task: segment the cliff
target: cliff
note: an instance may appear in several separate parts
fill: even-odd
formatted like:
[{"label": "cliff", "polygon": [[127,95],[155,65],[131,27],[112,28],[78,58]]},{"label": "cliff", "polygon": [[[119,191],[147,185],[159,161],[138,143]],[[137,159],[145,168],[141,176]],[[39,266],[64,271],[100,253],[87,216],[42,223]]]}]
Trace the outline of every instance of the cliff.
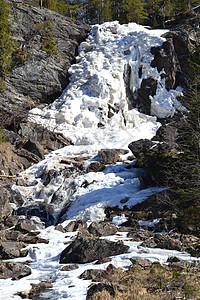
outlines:
[{"label": "cliff", "polygon": [[[17,0],[8,1],[10,6],[10,19],[12,34],[14,40],[15,50],[13,56],[14,64],[10,76],[6,78],[5,91],[0,94],[0,123],[5,126],[9,126],[14,124],[25,117],[27,111],[40,103],[49,103],[53,101],[58,97],[69,82],[68,70],[70,66],[74,61],[78,45],[85,39],[90,28],[88,25],[77,22],[72,22],[72,20],[45,8],[41,9],[37,7],[26,5],[23,1]],[[49,45],[45,45],[46,40]]]}]

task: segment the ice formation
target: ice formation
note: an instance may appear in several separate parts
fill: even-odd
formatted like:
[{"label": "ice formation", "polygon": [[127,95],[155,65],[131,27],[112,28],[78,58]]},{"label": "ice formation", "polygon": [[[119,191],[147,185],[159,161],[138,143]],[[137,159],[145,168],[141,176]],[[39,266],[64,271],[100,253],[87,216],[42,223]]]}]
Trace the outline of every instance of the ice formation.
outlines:
[{"label": "ice formation", "polygon": [[[60,163],[70,157],[90,155],[91,159],[86,164],[94,160],[98,150],[102,148],[126,148],[130,142],[142,138],[152,138],[161,124],[156,121],[156,117],[173,116],[176,109],[183,109],[176,98],[182,90],[170,91],[166,90],[164,81],[157,69],[150,66],[153,57],[150,51],[152,46],[160,46],[165,39],[161,37],[165,30],[150,30],[134,23],[120,26],[118,22],[113,22],[93,26],[87,40],[80,45],[76,64],[70,67],[71,82],[58,100],[41,110],[36,108],[29,112],[29,120],[47,127],[52,130],[62,133],[73,142],[75,146],[69,146],[55,151],[47,155],[44,160],[26,170],[21,174],[23,186],[16,185],[12,188],[18,190],[24,198],[24,205],[36,204],[42,202],[53,205],[55,218],[70,199],[72,206],[61,216],[65,226],[70,220],[83,218],[89,222],[103,220],[105,216],[104,210],[105,206],[123,206],[121,199],[127,199],[126,205],[129,207],[141,202],[150,195],[162,189],[156,188],[140,189],[139,177],[142,171],[134,168],[134,163],[123,163],[107,166],[105,170],[97,173],[91,172],[84,174],[75,173],[69,178],[64,177],[62,171],[66,169],[66,164]],[[109,263],[98,265],[91,263],[79,265],[79,269],[68,272],[61,271],[62,265],[59,264],[59,255],[76,233],[63,233],[56,230],[53,225],[41,231],[41,236],[49,239],[49,244],[29,245],[29,257],[31,261],[32,274],[17,281],[0,279],[0,296],[1,300],[14,299],[21,299],[15,292],[31,289],[31,283],[37,283],[43,280],[53,280],[53,287],[44,294],[44,299],[86,299],[86,290],[91,281],[79,279],[80,274],[86,269],[95,268],[105,269]],[[118,267],[126,268],[131,264],[129,257],[141,257],[164,263],[169,256],[177,256],[189,261],[191,255],[174,251],[155,249],[142,249],[139,242],[134,242],[126,238],[126,233],[120,232],[117,236],[105,237],[114,241],[121,240],[130,246],[130,252],[113,258],[111,263]],[[151,98],[151,116],[144,115],[133,108],[127,97],[124,77],[127,67],[131,68],[130,77],[130,89],[134,95],[137,91],[143,79],[152,77],[158,82],[156,95]],[[49,170],[55,170],[59,176],[52,178],[47,186],[44,185],[44,174],[48,174]],[[124,222],[127,218],[123,215],[114,218],[113,222],[118,225]],[[52,197],[57,192],[57,202],[53,204]],[[26,261],[27,257],[15,259],[15,261]],[[88,183],[85,187],[84,182]]]},{"label": "ice formation", "polygon": [[[159,126],[154,116],[162,117],[173,116],[176,107],[181,106],[175,97],[181,93],[181,90],[173,91],[167,91],[165,87],[165,82],[161,78],[161,74],[165,71],[158,72],[157,69],[150,66],[153,56],[151,53],[151,47],[161,45],[165,39],[161,37],[165,30],[150,30],[142,26],[132,23],[121,25],[117,21],[93,26],[87,40],[80,45],[76,64],[72,65],[68,72],[71,74],[70,83],[59,99],[49,106],[41,110],[37,108],[33,109],[29,115],[29,120],[42,124],[52,130],[63,133],[66,137],[70,138],[75,145],[84,145],[103,144],[107,147],[114,147],[122,145],[125,146],[131,141],[141,138],[151,138],[155,133]],[[148,116],[140,113],[131,107],[132,106],[127,97],[124,76],[128,65],[131,69],[130,76],[130,89],[134,96],[140,86],[143,79],[151,77],[155,79],[158,83],[156,95],[151,99],[152,103],[152,116]]]}]

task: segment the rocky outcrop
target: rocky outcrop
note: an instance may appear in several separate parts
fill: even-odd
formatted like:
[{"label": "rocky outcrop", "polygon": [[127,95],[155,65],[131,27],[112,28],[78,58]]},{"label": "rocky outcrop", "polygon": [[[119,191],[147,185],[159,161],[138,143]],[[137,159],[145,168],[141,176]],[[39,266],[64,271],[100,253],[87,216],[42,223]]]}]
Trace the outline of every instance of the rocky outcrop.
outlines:
[{"label": "rocky outcrop", "polygon": [[[13,56],[14,62],[14,66],[10,75],[6,80],[5,91],[0,97],[0,124],[7,126],[16,123],[24,117],[29,109],[40,103],[50,103],[60,96],[63,90],[69,82],[68,70],[72,62],[74,62],[78,44],[84,40],[89,30],[89,26],[78,22],[73,23],[71,19],[45,8],[40,8],[28,5],[21,0],[15,1],[16,0],[8,1],[10,6],[10,19],[12,34],[15,44],[15,51]],[[45,29],[52,36],[55,50],[51,55],[45,51],[43,46],[44,38],[43,33]],[[46,24],[49,19],[52,29],[45,28]]]},{"label": "rocky outcrop", "polygon": [[[182,15],[174,21],[166,23],[166,27],[170,30],[162,36],[167,40],[160,46],[156,47],[152,47],[151,52],[153,54],[154,58],[151,63],[151,67],[157,68],[160,73],[164,69],[163,79],[165,77],[165,85],[167,89],[176,89],[176,86],[187,87],[187,82],[189,78],[189,71],[188,58],[190,57],[190,53],[199,45],[198,28],[198,13],[193,10]],[[139,111],[146,114],[151,114],[151,100],[148,98],[155,95],[157,85],[157,81],[151,77],[142,80],[141,86],[136,93],[132,93],[129,87],[130,68],[127,67],[125,71],[124,79],[126,87],[126,94],[132,106],[138,108]],[[139,70],[139,78],[142,71],[143,70]]]}]

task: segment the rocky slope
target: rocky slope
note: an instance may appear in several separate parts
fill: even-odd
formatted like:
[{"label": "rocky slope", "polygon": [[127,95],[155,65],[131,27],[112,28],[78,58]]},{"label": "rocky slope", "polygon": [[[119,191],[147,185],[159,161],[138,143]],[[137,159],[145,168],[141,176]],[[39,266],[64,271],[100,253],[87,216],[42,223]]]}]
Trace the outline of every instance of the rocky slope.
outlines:
[{"label": "rocky slope", "polygon": [[[54,222],[51,205],[46,204],[23,207],[18,210],[19,216],[13,215],[13,206],[23,204],[23,198],[18,192],[11,189],[13,182],[28,189],[25,182],[21,182],[21,178],[15,177],[21,171],[27,168],[32,164],[44,158],[45,154],[70,143],[63,136],[50,132],[40,126],[26,122],[26,114],[29,109],[35,106],[41,106],[54,100],[66,86],[68,82],[67,70],[75,57],[77,46],[86,36],[89,29],[87,25],[75,23],[51,11],[28,6],[19,1],[11,1],[11,19],[13,35],[19,43],[18,52],[22,57],[16,63],[10,76],[6,80],[5,94],[0,95],[0,109],[2,121],[6,128],[4,132],[8,139],[6,143],[0,144],[1,162],[1,173],[0,218],[1,224],[0,259],[23,258],[28,254],[28,250],[23,248],[30,244],[48,244],[48,240],[38,236],[40,230]],[[73,221],[65,227],[58,224],[54,230],[64,234],[69,233],[73,236],[73,242],[68,240],[69,245],[63,249],[60,260],[62,264],[75,263],[87,263],[98,259],[100,264],[111,260],[107,256],[117,255],[129,251],[129,247],[125,244],[99,239],[103,236],[114,235],[118,230],[122,233],[129,232],[125,240],[144,242],[138,250],[145,251],[147,247],[183,251],[198,254],[200,239],[190,235],[182,235],[173,231],[170,235],[161,233],[174,229],[172,212],[168,212],[168,205],[159,204],[164,194],[153,195],[153,196],[141,204],[130,209],[126,207],[127,197],[120,201],[124,208],[115,207],[105,209],[106,220],[98,224],[93,222],[89,227],[84,220]],[[198,43],[198,32],[196,26],[196,19],[193,14],[186,16],[185,24],[171,26],[170,31],[165,34],[166,42],[160,47],[152,48],[154,59],[151,65],[161,71],[164,67],[167,88],[186,87],[188,77],[187,62],[190,52]],[[91,171],[100,171],[108,164],[114,164],[120,160],[120,149],[104,150],[98,153],[100,161],[93,162],[86,168],[84,163],[87,158],[79,157],[67,158],[59,162],[63,169],[58,170],[44,169],[39,172],[37,178],[42,178],[44,187],[48,191],[48,184],[52,180],[56,183],[62,174],[64,178],[63,185],[67,190],[68,178]],[[133,106],[146,114],[150,114],[150,102],[149,95],[153,95],[156,83],[152,77],[143,81],[137,97],[133,99],[128,88],[130,81],[128,67],[125,81],[127,85],[127,93]],[[19,279],[30,274],[31,270],[21,263],[0,262],[0,278],[6,278]],[[177,114],[173,119],[162,120],[164,133],[164,138],[170,151],[176,147],[176,128],[183,118]],[[57,53],[50,57],[42,48],[43,39],[40,29],[46,18],[50,20],[53,28],[52,32]],[[130,148],[135,156],[149,149],[153,145],[151,141],[143,141],[130,144]],[[154,266],[148,261],[131,261],[132,264],[126,274],[130,279],[130,274],[134,274],[136,264],[143,272],[148,268],[154,271]],[[188,266],[199,270],[199,264],[187,264],[177,258],[169,262],[185,271]],[[85,274],[81,275],[84,280],[103,281],[104,273],[98,279],[99,273],[90,270]],[[111,223],[114,217],[120,217],[124,214],[127,220],[118,227]],[[52,281],[40,283],[36,288],[36,292],[40,294],[42,288],[52,288]],[[31,291],[19,293],[21,297],[32,298],[35,291]],[[153,177],[148,183],[143,176],[140,180],[144,187],[152,185]],[[51,202],[62,200],[60,194],[55,191]],[[67,265],[63,267],[63,272],[75,269],[76,265]],[[90,182],[84,181],[81,187],[86,187],[93,184],[95,180]],[[160,222],[151,224],[147,221],[163,218]],[[88,300],[93,292],[89,289],[88,294]],[[33,246],[32,258],[34,259],[35,250]],[[129,164],[126,168],[130,170],[133,166]],[[116,270],[111,266],[106,270],[113,269],[115,274]],[[74,238],[74,231],[78,231],[76,238]],[[189,22],[190,18],[194,18],[194,22]],[[66,212],[66,206],[60,216]],[[156,139],[159,140],[159,131]]]}]

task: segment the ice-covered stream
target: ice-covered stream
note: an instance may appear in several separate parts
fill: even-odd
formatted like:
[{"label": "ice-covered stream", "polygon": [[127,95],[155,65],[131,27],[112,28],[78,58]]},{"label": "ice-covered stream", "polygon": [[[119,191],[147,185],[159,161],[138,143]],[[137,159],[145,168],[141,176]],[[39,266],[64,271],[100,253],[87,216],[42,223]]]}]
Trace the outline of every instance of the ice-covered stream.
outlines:
[{"label": "ice-covered stream", "polygon": [[[130,207],[135,204],[141,202],[150,195],[161,190],[157,187],[141,190],[138,177],[143,171],[134,168],[134,164],[124,156],[121,163],[108,166],[101,172],[91,172],[87,173],[74,171],[70,179],[63,176],[67,164],[62,162],[68,160],[68,168],[72,159],[77,156],[88,157],[84,164],[86,168],[92,161],[98,161],[97,151],[103,148],[120,148],[127,149],[129,142],[143,138],[152,138],[155,134],[160,125],[157,121],[157,117],[173,116],[176,109],[183,110],[176,97],[181,94],[181,89],[166,91],[165,83],[161,76],[163,70],[159,73],[156,69],[151,67],[152,56],[150,47],[161,45],[165,39],[161,36],[165,30],[150,30],[134,23],[120,26],[118,22],[114,22],[93,26],[87,40],[80,45],[76,64],[70,67],[70,83],[59,99],[43,109],[36,108],[30,111],[29,121],[35,122],[57,132],[61,133],[75,144],[48,154],[44,160],[24,171],[20,176],[26,184],[12,186],[23,195],[25,205],[43,202],[53,205],[55,220],[68,200],[72,206],[61,216],[65,226],[70,220],[84,218],[88,222],[104,220],[104,208],[108,206],[123,206],[120,200],[128,199],[126,205]],[[107,264],[100,265],[88,264],[79,265],[79,269],[68,272],[61,271],[62,266],[59,262],[59,256],[62,250],[66,247],[65,243],[71,241],[76,233],[65,234],[54,229],[53,225],[41,231],[41,236],[49,239],[49,244],[28,245],[30,250],[29,257],[17,259],[14,261],[24,261],[31,259],[32,274],[18,281],[6,280],[0,280],[0,299],[22,299],[18,296],[13,296],[15,292],[31,289],[30,284],[45,280],[55,279],[52,289],[44,295],[44,299],[85,299],[87,287],[91,282],[79,279],[79,275],[87,268],[106,268]],[[145,253],[138,247],[139,243],[128,241],[124,232],[117,236],[107,237],[112,240],[120,239],[130,246],[130,253],[121,255],[112,259],[114,266],[126,268],[130,265],[129,257],[144,257],[164,263],[170,255],[175,255],[185,259],[190,260],[189,254],[157,249],[149,249]],[[127,66],[131,69],[130,76],[130,89],[135,97],[143,79],[151,77],[157,81],[157,88],[156,95],[151,98],[151,116],[140,113],[128,99],[124,79]],[[50,170],[54,170],[59,174],[45,187],[43,174],[47,174]],[[59,200],[55,203],[52,199],[55,192]],[[124,221],[123,216],[114,222],[118,224]],[[87,186],[82,185],[87,181]]]}]

